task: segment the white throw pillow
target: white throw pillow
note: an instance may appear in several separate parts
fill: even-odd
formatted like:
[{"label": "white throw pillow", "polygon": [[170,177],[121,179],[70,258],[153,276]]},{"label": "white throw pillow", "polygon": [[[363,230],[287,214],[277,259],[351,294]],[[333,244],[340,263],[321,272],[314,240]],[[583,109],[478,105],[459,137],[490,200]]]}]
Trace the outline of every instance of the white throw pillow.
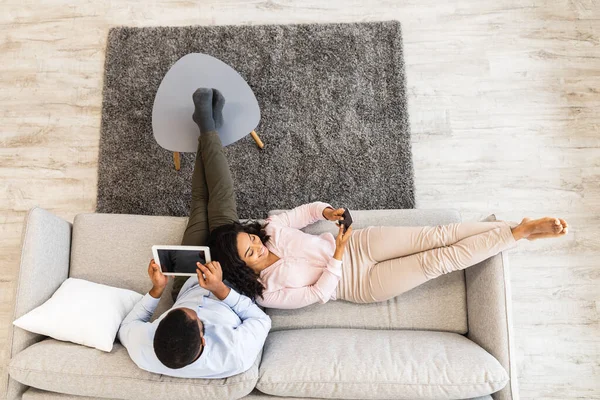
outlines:
[{"label": "white throw pillow", "polygon": [[67,341],[91,347],[108,352],[112,350],[115,338],[122,321],[143,296],[131,290],[116,288],[79,279],[68,278],[53,295],[48,301],[13,322],[17,326],[25,330],[54,338],[58,340]]}]

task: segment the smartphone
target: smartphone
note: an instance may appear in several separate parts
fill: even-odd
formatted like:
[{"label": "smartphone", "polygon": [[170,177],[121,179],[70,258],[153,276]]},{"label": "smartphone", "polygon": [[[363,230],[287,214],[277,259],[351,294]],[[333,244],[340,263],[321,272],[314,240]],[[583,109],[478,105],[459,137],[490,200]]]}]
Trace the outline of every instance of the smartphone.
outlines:
[{"label": "smartphone", "polygon": [[353,221],[349,211],[347,208],[344,208],[344,212],[342,216],[343,218],[344,219],[338,222],[342,225],[344,225],[344,232],[351,226]]}]

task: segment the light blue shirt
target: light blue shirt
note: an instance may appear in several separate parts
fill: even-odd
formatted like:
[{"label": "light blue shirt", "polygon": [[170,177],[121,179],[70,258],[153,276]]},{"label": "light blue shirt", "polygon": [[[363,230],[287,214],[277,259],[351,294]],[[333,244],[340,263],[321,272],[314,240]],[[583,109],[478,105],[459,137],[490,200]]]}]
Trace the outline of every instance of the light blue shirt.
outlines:
[{"label": "light blue shirt", "polygon": [[156,356],[153,347],[154,335],[159,323],[167,312],[151,323],[149,322],[159,302],[148,293],[134,307],[121,324],[118,334],[119,341],[124,345],[135,364],[142,369],[155,373],[184,378],[220,378],[229,377],[246,371],[253,365],[263,346],[271,326],[271,320],[260,308],[247,297],[238,293],[233,288],[223,301],[218,300],[213,294],[199,286],[197,278],[191,277],[183,286],[173,307],[178,308],[185,307],[196,311],[205,328],[205,347],[200,357],[190,365],[179,369],[171,369],[163,365]]}]

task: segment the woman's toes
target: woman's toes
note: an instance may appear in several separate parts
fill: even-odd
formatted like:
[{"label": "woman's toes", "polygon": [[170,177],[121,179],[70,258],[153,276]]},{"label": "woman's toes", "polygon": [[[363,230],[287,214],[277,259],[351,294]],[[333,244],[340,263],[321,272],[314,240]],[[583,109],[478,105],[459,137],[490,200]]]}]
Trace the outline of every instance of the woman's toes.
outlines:
[{"label": "woman's toes", "polygon": [[537,225],[536,233],[546,233],[557,234],[562,231],[562,226],[558,218],[550,217],[546,217],[533,221],[532,223]]},{"label": "woman's toes", "polygon": [[529,240],[536,240],[540,239],[561,237],[568,233],[568,226],[565,220],[552,217],[547,217],[535,220],[525,219],[524,218],[523,223],[530,234],[525,236]]},{"label": "woman's toes", "polygon": [[558,218],[554,218],[552,229],[555,233],[560,233],[563,229],[563,227],[561,223]]},{"label": "woman's toes", "polygon": [[[528,237],[530,235],[557,235],[561,233],[565,228],[559,218],[550,217],[546,217],[534,220],[533,219],[525,217],[521,223],[522,228],[525,233],[524,237]],[[533,240],[538,239],[543,237],[536,236],[531,239]]]},{"label": "woman's toes", "polygon": [[549,217],[546,217],[538,219],[529,221],[525,224],[530,232],[530,234],[559,234],[562,230],[562,226],[557,218]]},{"label": "woman's toes", "polygon": [[564,230],[565,229],[569,226],[568,225],[567,222],[563,219],[558,218],[560,219],[559,220]]}]

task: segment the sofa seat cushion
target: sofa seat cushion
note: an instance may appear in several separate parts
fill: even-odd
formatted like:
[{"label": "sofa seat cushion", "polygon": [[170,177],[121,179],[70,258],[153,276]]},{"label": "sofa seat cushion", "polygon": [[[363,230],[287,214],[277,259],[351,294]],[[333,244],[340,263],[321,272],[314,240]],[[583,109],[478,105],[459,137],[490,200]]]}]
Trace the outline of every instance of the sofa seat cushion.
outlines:
[{"label": "sofa seat cushion", "polygon": [[257,381],[259,358],[247,372],[224,379],[194,379],[176,378],[148,372],[137,367],[131,360],[126,350],[122,345],[115,343],[113,350],[109,353],[71,343],[47,339],[29,347],[14,357],[9,366],[9,372],[12,378],[26,385],[49,391],[83,396],[128,399],[221,399],[226,400],[243,397],[252,391]]},{"label": "sofa seat cushion", "polygon": [[447,332],[362,330],[350,329],[312,329],[305,330],[278,331],[269,335],[265,345],[257,388],[264,393],[273,395],[335,399],[440,399],[444,398],[461,399],[487,395],[502,389],[508,381],[508,375],[496,359],[480,347],[461,335]]},{"label": "sofa seat cushion", "polygon": [[[23,395],[22,400],[97,400],[100,398],[77,396],[45,391],[33,388],[29,388]],[[291,397],[284,397],[267,395],[255,389],[252,393],[242,398],[242,400],[303,400],[307,398]],[[491,396],[488,395],[474,398],[464,400],[493,400]]]},{"label": "sofa seat cushion", "polygon": [[[272,320],[272,331],[309,328],[403,329],[430,330],[453,332],[463,334],[467,333],[466,293],[464,271],[456,272],[439,277],[386,302],[366,304],[355,304],[344,301],[330,301],[325,304],[316,304],[295,310],[266,309]],[[460,214],[452,210],[351,210],[354,230],[370,226],[432,226],[460,222]],[[329,232],[335,236],[337,232],[336,224],[328,221],[320,221],[301,230],[307,233],[314,234]],[[269,214],[276,214],[283,211],[275,210]]]},{"label": "sofa seat cushion", "polygon": [[[263,393],[255,389],[252,393],[242,399],[243,400],[305,400],[309,400],[311,399],[300,397],[284,397],[269,395]],[[463,400],[493,400],[491,396],[487,395],[479,397],[475,398],[465,399]],[[23,400],[35,400],[42,399],[41,397],[37,398],[31,397],[26,398],[24,396]],[[72,399],[75,400],[91,400],[89,399]],[[414,400],[419,400],[415,398]],[[318,398],[314,400],[319,400]]]}]

